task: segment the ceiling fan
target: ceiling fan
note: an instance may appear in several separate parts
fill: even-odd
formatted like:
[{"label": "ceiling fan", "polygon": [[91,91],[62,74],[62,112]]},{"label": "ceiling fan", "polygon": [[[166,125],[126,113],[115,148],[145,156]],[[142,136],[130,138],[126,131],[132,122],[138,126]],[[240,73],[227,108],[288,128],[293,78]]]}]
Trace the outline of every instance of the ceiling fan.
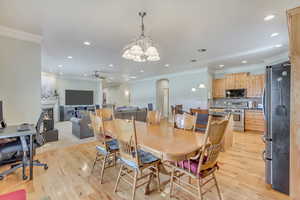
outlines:
[{"label": "ceiling fan", "polygon": [[90,76],[93,78],[101,80],[105,80],[107,78],[105,77],[103,72],[98,70],[97,70],[93,71],[93,72]]},{"label": "ceiling fan", "polygon": [[94,79],[103,80],[109,80],[112,78],[108,78],[112,75],[112,72],[111,71],[101,70],[96,70],[94,71],[89,75],[88,76]]}]

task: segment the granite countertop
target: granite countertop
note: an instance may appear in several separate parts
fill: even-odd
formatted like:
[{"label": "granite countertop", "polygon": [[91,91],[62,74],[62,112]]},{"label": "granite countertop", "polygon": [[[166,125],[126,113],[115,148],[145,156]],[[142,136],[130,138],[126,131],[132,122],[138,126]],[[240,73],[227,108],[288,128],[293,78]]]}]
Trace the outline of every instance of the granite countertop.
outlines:
[{"label": "granite countertop", "polygon": [[262,108],[247,108],[244,110],[258,110],[262,111],[264,109]]},{"label": "granite countertop", "polygon": [[263,110],[263,108],[241,108],[233,107],[219,106],[211,106],[210,109],[237,109],[252,110]]}]

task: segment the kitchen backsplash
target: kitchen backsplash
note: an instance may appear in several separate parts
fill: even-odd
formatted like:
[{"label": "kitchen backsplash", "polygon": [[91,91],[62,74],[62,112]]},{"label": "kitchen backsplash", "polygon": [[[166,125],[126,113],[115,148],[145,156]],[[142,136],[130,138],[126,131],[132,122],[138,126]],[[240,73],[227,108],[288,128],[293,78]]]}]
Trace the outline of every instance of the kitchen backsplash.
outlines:
[{"label": "kitchen backsplash", "polygon": [[254,105],[259,106],[259,104],[262,104],[262,98],[247,98],[235,99],[225,98],[222,98],[218,99],[214,99],[211,103],[211,107],[225,107],[233,103],[243,102],[247,102],[251,101],[254,102]]}]

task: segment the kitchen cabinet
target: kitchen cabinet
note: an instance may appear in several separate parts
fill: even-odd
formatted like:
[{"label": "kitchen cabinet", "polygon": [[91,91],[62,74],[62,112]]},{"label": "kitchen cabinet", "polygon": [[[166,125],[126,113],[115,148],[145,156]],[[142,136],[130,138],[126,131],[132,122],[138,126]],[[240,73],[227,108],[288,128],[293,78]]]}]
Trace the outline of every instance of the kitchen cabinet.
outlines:
[{"label": "kitchen cabinet", "polygon": [[260,75],[251,75],[247,77],[247,97],[262,97],[265,83],[265,78],[264,74]]},{"label": "kitchen cabinet", "polygon": [[238,74],[234,74],[235,81],[234,84],[235,88],[233,89],[245,89],[247,86],[247,81],[248,73],[236,73]]},{"label": "kitchen cabinet", "polygon": [[247,87],[247,79],[248,73],[236,73],[232,74],[228,74],[224,76],[226,77],[226,82],[225,87],[227,90],[232,89],[243,89]]},{"label": "kitchen cabinet", "polygon": [[265,76],[264,74],[254,75],[249,75],[249,73],[236,73],[232,74],[226,74],[224,79],[214,79],[213,82],[213,98],[225,98],[225,92],[226,90],[235,89],[247,89],[247,97],[254,98],[261,97],[263,96],[263,92],[265,85]]},{"label": "kitchen cabinet", "polygon": [[257,131],[264,132],[265,130],[265,121],[263,113],[263,111],[259,110],[245,110],[245,130],[252,131]]},{"label": "kitchen cabinet", "polygon": [[224,98],[225,96],[225,79],[214,79],[213,82],[213,98]]},{"label": "kitchen cabinet", "polygon": [[231,89],[235,89],[235,78],[234,74],[226,74],[225,77],[225,88],[226,90]]}]

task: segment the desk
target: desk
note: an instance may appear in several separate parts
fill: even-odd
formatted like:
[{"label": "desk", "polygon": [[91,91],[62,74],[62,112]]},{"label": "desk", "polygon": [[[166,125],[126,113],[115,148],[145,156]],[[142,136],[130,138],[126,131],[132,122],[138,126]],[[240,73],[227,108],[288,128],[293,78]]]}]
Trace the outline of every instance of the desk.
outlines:
[{"label": "desk", "polygon": [[[138,144],[141,148],[152,153],[163,160],[170,160],[177,161],[186,159],[186,155],[191,154],[195,152],[200,149],[204,141],[204,133],[185,131],[180,129],[176,129],[170,124],[166,121],[162,121],[160,125],[148,125],[145,123],[136,121],[136,129]],[[104,128],[107,134],[115,138],[117,137],[115,129],[112,121],[104,121]]]},{"label": "desk", "polygon": [[3,129],[0,129],[0,139],[5,139],[18,137],[22,138],[21,137],[29,136],[30,138],[30,161],[30,180],[34,179],[33,178],[33,135],[37,134],[36,133],[36,131],[34,127],[32,126],[30,126],[30,130],[26,131],[20,131],[20,132],[17,130],[18,126],[9,126]]}]

